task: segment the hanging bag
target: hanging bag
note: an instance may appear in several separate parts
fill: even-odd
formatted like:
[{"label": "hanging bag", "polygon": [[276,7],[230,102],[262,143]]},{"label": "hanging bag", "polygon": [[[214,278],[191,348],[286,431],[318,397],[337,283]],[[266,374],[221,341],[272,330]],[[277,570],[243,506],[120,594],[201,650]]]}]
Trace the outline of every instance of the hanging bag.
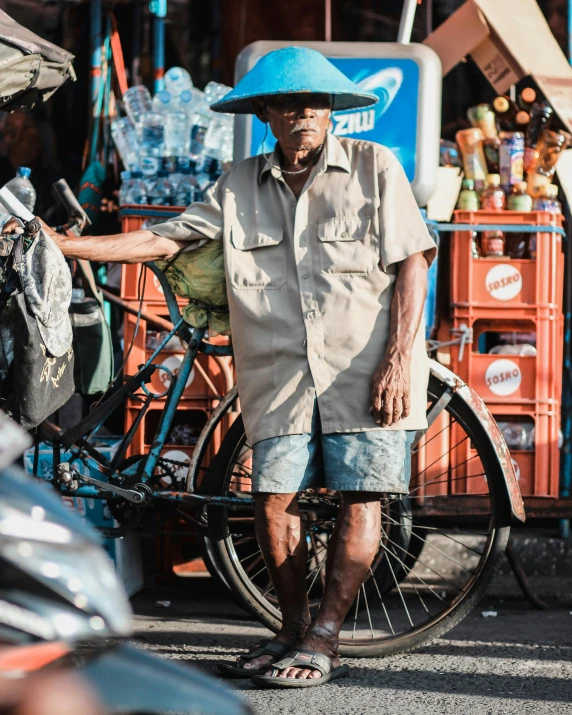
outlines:
[{"label": "hanging bag", "polygon": [[[11,392],[8,398],[8,405],[11,413],[24,429],[34,428],[65,404],[74,392],[74,354],[71,346],[60,356],[54,356],[48,349],[39,329],[38,321],[20,285],[11,297],[14,323],[14,355],[7,381],[10,386]],[[15,242],[13,252],[14,264],[23,263],[23,239],[21,235]]]},{"label": "hanging bag", "polygon": [[104,392],[108,387],[113,377],[114,364],[111,332],[104,315],[102,294],[96,286],[90,262],[80,259],[77,263],[82,277],[86,298],[82,303],[70,303],[70,316],[73,333],[73,345],[76,358],[74,372],[76,387],[76,391],[84,395],[91,395]]}]

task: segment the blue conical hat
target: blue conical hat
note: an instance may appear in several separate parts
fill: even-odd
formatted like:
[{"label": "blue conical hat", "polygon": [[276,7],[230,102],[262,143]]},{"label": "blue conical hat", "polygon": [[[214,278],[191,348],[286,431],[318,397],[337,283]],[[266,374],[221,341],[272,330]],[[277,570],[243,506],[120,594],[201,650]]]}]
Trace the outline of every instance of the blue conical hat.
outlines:
[{"label": "blue conical hat", "polygon": [[254,67],[239,81],[235,88],[210,107],[215,111],[229,113],[254,113],[251,99],[259,97],[297,93],[317,93],[333,95],[333,111],[353,109],[373,105],[379,100],[375,94],[364,90],[350,80],[319,52],[312,49],[300,47],[289,47],[273,51],[261,57]]}]

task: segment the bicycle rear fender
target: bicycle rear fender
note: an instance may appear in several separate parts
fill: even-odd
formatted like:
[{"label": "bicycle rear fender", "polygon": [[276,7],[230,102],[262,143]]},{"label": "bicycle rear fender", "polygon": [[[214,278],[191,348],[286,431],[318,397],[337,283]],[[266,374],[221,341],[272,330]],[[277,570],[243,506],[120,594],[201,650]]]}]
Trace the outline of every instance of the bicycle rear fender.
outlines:
[{"label": "bicycle rear fender", "polygon": [[494,418],[479,395],[450,370],[434,360],[430,360],[431,373],[445,384],[454,394],[462,399],[477,415],[490,438],[494,450],[502,468],[506,496],[512,515],[522,522],[526,519],[523,501],[509,451],[503,436]]}]

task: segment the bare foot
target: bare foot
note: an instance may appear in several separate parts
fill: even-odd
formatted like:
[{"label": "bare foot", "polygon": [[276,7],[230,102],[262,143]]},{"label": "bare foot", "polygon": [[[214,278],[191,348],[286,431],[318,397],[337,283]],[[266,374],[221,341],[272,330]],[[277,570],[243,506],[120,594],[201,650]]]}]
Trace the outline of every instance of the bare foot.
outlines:
[{"label": "bare foot", "polygon": [[[311,628],[296,648],[302,651],[314,651],[330,657],[334,668],[338,667],[341,663],[337,654],[338,644],[338,637],[322,629],[316,628]],[[275,674],[275,669],[267,671],[266,675],[284,678],[294,678],[301,679],[322,677],[322,672],[311,668],[289,667]]]}]

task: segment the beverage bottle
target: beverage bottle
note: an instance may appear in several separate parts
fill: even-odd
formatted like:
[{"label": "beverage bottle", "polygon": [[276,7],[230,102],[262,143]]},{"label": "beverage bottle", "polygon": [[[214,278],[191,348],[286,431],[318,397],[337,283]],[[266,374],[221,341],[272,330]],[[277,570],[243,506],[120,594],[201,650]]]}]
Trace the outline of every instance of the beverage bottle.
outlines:
[{"label": "beverage bottle", "polygon": [[152,112],[166,113],[174,110],[177,103],[176,97],[168,90],[161,90],[154,95],[152,102]]},{"label": "beverage bottle", "polygon": [[176,189],[174,201],[174,205],[187,207],[188,206],[199,199],[199,195],[202,194],[198,186],[196,178],[191,175],[191,169],[183,169],[182,177]]},{"label": "beverage bottle", "polygon": [[519,110],[518,105],[508,97],[504,96],[497,96],[493,102],[493,107],[495,111],[497,120],[501,129],[505,131],[515,131],[516,116]]},{"label": "beverage bottle", "polygon": [[36,192],[30,180],[31,169],[27,167],[18,167],[15,177],[7,182],[5,186],[29,211],[33,213],[36,201]]},{"label": "beverage bottle", "polygon": [[551,106],[546,103],[534,104],[530,112],[530,120],[527,124],[525,138],[524,163],[524,169],[526,173],[534,172],[538,156],[536,148],[541,135],[545,128],[548,128],[550,122],[553,116],[553,111]]},{"label": "beverage bottle", "polygon": [[154,183],[153,183],[149,192],[149,204],[157,206],[169,206],[173,204],[174,194],[174,189],[168,178],[168,172],[164,170],[160,170],[157,174],[157,178]]},{"label": "beverage bottle", "polygon": [[480,247],[481,255],[485,257],[495,257],[504,255],[505,241],[504,233],[501,231],[483,231],[481,235]]},{"label": "beverage bottle", "polygon": [[558,193],[559,191],[557,185],[550,185],[548,188],[548,197],[550,200],[549,208],[548,210],[554,213],[558,214],[562,214],[562,206],[558,199]]},{"label": "beverage bottle", "polygon": [[479,198],[477,193],[474,188],[474,181],[471,179],[463,179],[462,186],[458,199],[456,208],[461,210],[476,211],[479,209]]},{"label": "beverage bottle", "polygon": [[499,174],[487,174],[487,188],[481,193],[481,209],[491,211],[502,211],[505,207],[505,194],[503,190],[500,186],[500,178]]},{"label": "beverage bottle", "polygon": [[542,133],[538,142],[537,147],[538,156],[534,171],[545,176],[550,177],[554,174],[556,165],[561,153],[569,143],[571,136],[562,131],[554,131],[546,128]]},{"label": "beverage bottle", "polygon": [[[507,199],[507,206],[508,210],[523,212],[527,212],[532,210],[532,198],[527,192],[527,184],[523,181],[514,185]],[[527,252],[530,236],[522,233],[506,233],[505,246],[506,254],[513,259],[524,258]]]},{"label": "beverage bottle", "polygon": [[509,450],[523,450],[527,449],[528,436],[528,432],[523,423],[510,422],[505,424],[501,430]]},{"label": "beverage bottle", "polygon": [[233,137],[234,119],[232,115],[221,114],[212,119],[204,135],[204,144],[203,151],[205,155],[224,161],[228,161],[232,160],[232,151]]},{"label": "beverage bottle", "polygon": [[192,116],[190,122],[190,154],[197,157],[203,153],[205,135],[211,120],[214,113],[209,110],[207,106],[203,104]]},{"label": "beverage bottle", "polygon": [[523,180],[523,175],[524,135],[520,132],[501,132],[500,137],[501,143],[499,160],[500,168],[500,184],[506,192],[510,191],[513,185]]},{"label": "beverage bottle", "polygon": [[232,88],[229,86],[211,81],[205,87],[204,93],[209,107],[214,103],[226,95]]},{"label": "beverage bottle", "polygon": [[165,74],[164,79],[166,89],[173,94],[174,97],[177,97],[184,91],[193,89],[193,83],[190,74],[183,68],[175,66],[170,68]]},{"label": "beverage bottle", "polygon": [[156,112],[147,112],[141,115],[140,126],[140,157],[141,169],[146,176],[156,174],[160,167],[161,161],[164,151],[164,116]]},{"label": "beverage bottle", "polygon": [[120,206],[126,205],[130,203],[129,198],[129,194],[131,182],[131,171],[123,171],[120,173],[121,183],[118,196]]},{"label": "beverage bottle", "polygon": [[189,117],[184,112],[178,111],[170,111],[164,115],[165,125],[165,133],[164,137],[165,143],[165,156],[174,157],[184,156],[189,153],[190,143]]},{"label": "beverage bottle", "polygon": [[143,175],[141,171],[133,171],[131,174],[130,186],[128,194],[128,203],[132,204],[143,205],[148,204],[147,193],[147,189],[144,181],[143,180]]},{"label": "beverage bottle", "polygon": [[200,90],[196,88],[182,91],[178,97],[179,109],[191,117],[195,113],[204,105],[206,105],[206,98],[204,93]]},{"label": "beverage bottle", "polygon": [[483,148],[484,137],[482,131],[477,128],[459,130],[456,135],[457,144],[462,152],[465,178],[472,179],[475,183],[475,188],[478,192],[484,188],[487,169]]},{"label": "beverage bottle", "polygon": [[152,110],[152,99],[149,90],[143,85],[138,85],[128,89],[122,97],[126,113],[135,127],[139,125],[142,115]]},{"label": "beverage bottle", "polygon": [[518,104],[521,110],[528,112],[530,112],[537,98],[537,94],[535,90],[531,87],[527,87],[522,90],[519,96],[518,100]]},{"label": "beverage bottle", "polygon": [[135,127],[127,117],[123,117],[115,120],[111,123],[111,133],[115,146],[124,166],[127,171],[133,171],[138,169],[139,161],[140,147]]},{"label": "beverage bottle", "polygon": [[518,131],[526,131],[526,126],[530,120],[530,114],[524,110],[520,110],[516,115],[515,120],[516,127]]},{"label": "beverage bottle", "polygon": [[480,129],[484,136],[483,148],[489,173],[498,173],[499,155],[499,150],[500,142],[496,126],[495,115],[488,104],[481,104],[469,109],[467,113],[468,119],[474,127]]}]

